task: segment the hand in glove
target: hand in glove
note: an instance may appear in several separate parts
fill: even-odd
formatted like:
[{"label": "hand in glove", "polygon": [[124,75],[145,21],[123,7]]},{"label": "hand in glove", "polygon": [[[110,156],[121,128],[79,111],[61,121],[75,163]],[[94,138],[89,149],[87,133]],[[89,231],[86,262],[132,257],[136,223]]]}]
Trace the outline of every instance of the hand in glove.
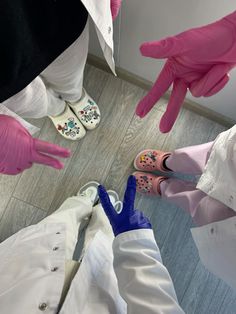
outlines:
[{"label": "hand in glove", "polygon": [[125,194],[123,202],[123,208],[121,212],[117,213],[110,201],[109,197],[104,187],[100,185],[98,188],[98,192],[101,203],[106,214],[109,220],[113,230],[115,236],[119,235],[118,234],[133,230],[140,229],[152,229],[151,225],[148,219],[143,214],[143,213],[135,209],[134,210],[134,205],[136,190],[136,180],[134,176],[130,176],[128,180]]},{"label": "hand in glove", "polygon": [[112,17],[113,21],[115,20],[118,15],[120,8],[122,0],[111,0],[110,4],[111,8]]},{"label": "hand in glove", "polygon": [[162,117],[160,123],[160,131],[164,133],[170,131],[177,117],[185,97],[188,89],[189,89],[193,96],[198,97],[208,97],[213,95],[220,91],[226,84],[229,80],[228,72],[236,66],[236,11],[216,22],[203,27],[192,29],[175,36],[164,39],[159,41],[143,43],[140,48],[142,55],[145,56],[160,59],[167,59],[166,63],[149,93],[140,101],[136,109],[136,114],[142,118],[147,114],[173,83],[173,87],[169,102],[166,111]]},{"label": "hand in glove", "polygon": [[53,144],[33,138],[29,133],[15,118],[5,115],[0,115],[0,173],[14,175],[19,173],[32,166],[33,163],[37,163],[46,165],[54,168],[59,169],[63,168],[63,164],[58,160],[48,155],[52,155],[65,158],[70,156],[70,151],[57,145]]}]

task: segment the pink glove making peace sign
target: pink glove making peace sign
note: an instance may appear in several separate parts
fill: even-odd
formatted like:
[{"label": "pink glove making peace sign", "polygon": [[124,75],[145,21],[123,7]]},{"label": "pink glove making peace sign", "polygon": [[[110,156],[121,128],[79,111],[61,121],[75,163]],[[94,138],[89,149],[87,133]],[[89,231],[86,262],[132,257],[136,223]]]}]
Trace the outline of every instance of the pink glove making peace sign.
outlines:
[{"label": "pink glove making peace sign", "polygon": [[198,28],[192,29],[175,36],[158,41],[143,43],[140,48],[142,55],[145,56],[159,59],[166,58],[167,60],[161,72],[153,86],[149,92],[139,103],[136,109],[136,114],[142,118],[151,110],[156,103],[164,94],[173,83],[173,88],[166,111],[162,117],[160,123],[160,131],[164,133],[170,131],[177,117],[187,92],[188,88],[194,97],[208,97],[213,95],[220,91],[226,84],[229,80],[228,72],[236,66],[236,10],[235,12],[214,23]]},{"label": "pink glove making peace sign", "polygon": [[49,166],[58,169],[62,169],[63,165],[60,161],[51,156],[56,156],[65,158],[70,156],[70,151],[57,145],[36,139],[32,137],[29,133],[17,120],[12,117],[5,115],[0,115],[0,173],[14,175],[19,173],[31,167],[33,163],[37,163]]}]

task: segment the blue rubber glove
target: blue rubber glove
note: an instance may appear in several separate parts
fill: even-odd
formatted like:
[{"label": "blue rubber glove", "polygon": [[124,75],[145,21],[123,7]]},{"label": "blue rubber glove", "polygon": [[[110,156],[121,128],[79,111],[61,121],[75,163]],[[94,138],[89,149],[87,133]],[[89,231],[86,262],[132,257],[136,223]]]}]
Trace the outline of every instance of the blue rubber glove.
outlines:
[{"label": "blue rubber glove", "polygon": [[106,214],[109,220],[113,230],[115,236],[119,235],[118,234],[133,230],[140,229],[151,229],[152,227],[150,221],[143,214],[143,213],[135,209],[134,210],[134,205],[136,190],[136,180],[134,176],[130,176],[128,179],[126,190],[124,197],[123,204],[123,208],[121,212],[117,213],[110,201],[109,196],[106,191],[104,187],[100,185],[98,188],[98,192],[101,203]]}]

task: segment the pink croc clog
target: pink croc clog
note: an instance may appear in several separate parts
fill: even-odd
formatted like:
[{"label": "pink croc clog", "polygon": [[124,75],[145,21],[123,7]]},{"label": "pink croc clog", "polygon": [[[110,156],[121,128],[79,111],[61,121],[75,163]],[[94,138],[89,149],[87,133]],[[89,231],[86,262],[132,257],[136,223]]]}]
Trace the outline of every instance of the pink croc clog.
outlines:
[{"label": "pink croc clog", "polygon": [[167,172],[168,170],[164,167],[163,162],[171,153],[169,152],[165,152],[157,150],[149,149],[142,151],[135,157],[134,164],[135,169],[143,171],[156,171]]},{"label": "pink croc clog", "polygon": [[161,191],[160,186],[161,182],[169,178],[162,176],[158,176],[151,174],[143,172],[134,172],[133,174],[136,178],[137,193],[138,192],[142,194],[155,196],[160,195],[161,195]]}]

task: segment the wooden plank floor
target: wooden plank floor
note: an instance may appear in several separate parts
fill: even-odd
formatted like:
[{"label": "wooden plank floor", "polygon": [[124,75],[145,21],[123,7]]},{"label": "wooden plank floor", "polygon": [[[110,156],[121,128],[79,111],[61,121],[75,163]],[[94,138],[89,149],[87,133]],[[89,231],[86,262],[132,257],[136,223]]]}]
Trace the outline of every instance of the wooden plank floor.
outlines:
[{"label": "wooden plank floor", "polygon": [[[18,176],[0,176],[0,240],[2,241],[25,226],[36,223],[52,212],[68,197],[75,194],[81,186],[89,180],[96,180],[100,182],[122,194],[127,177],[133,170],[133,159],[140,150],[147,148],[157,148],[165,150],[172,150],[176,148],[203,143],[214,139],[216,135],[226,128],[187,110],[182,110],[177,122],[170,134],[161,134],[157,128],[157,124],[164,110],[165,102],[161,100],[159,106],[154,108],[146,118],[141,120],[134,115],[135,107],[138,101],[145,93],[142,89],[116,78],[109,74],[90,66],[86,66],[85,87],[94,99],[98,102],[102,115],[102,122],[96,130],[88,132],[85,138],[79,142],[71,142],[63,139],[52,126],[48,118],[34,121],[41,129],[39,137],[70,148],[73,153],[72,157],[66,161],[64,170],[60,171],[38,165]],[[142,210],[150,217],[155,233],[156,238],[162,253],[163,260],[172,277],[179,301],[186,313],[211,314],[231,314],[236,313],[236,294],[221,281],[204,269],[199,260],[197,251],[191,237],[190,230],[192,223],[190,217],[180,209],[158,198],[151,198],[137,196],[136,206]]]}]

